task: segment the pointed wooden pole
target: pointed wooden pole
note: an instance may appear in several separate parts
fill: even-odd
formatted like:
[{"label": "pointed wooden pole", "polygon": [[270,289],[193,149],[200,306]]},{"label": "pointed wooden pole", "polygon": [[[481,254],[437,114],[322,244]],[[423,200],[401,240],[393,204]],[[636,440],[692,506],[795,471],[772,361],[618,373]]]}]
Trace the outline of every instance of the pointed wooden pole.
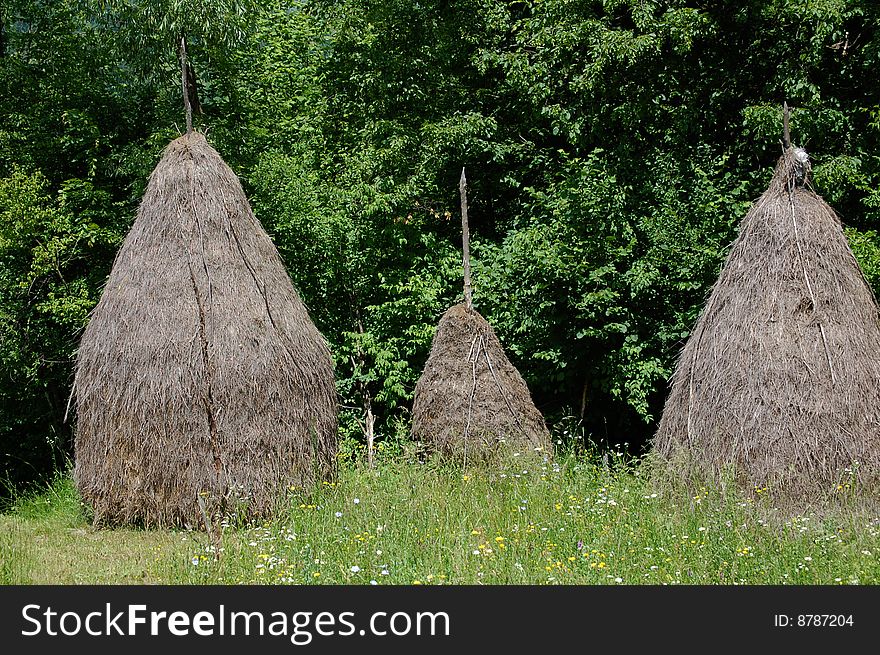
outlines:
[{"label": "pointed wooden pole", "polygon": [[468,205],[467,200],[467,183],[464,166],[460,178],[459,187],[461,202],[462,228],[463,247],[464,291],[465,301],[468,309],[473,309],[469,247]]},{"label": "pointed wooden pole", "polygon": [[784,147],[787,151],[791,147],[790,128],[790,110],[786,102],[784,100],[783,111],[783,124],[784,132],[783,136],[784,142]]},{"label": "pointed wooden pole", "polygon": [[187,74],[187,58],[186,39],[185,34],[181,34],[179,53],[181,65],[181,71],[182,89],[186,120],[186,134],[192,133],[192,108],[189,94]]}]

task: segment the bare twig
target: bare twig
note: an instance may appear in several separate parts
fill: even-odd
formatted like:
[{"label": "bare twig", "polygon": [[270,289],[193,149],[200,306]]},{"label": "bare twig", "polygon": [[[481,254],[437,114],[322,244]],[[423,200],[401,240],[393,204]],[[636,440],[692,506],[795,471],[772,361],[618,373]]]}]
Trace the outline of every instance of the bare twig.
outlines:
[{"label": "bare twig", "polygon": [[[374,432],[375,416],[372,411],[372,398],[368,383],[362,379],[362,375],[357,375],[357,383],[363,402],[364,420],[362,426],[367,443],[368,465],[370,469],[375,468]],[[366,359],[361,340],[357,339],[358,364],[352,359],[352,363],[355,371],[363,371],[366,367]],[[358,304],[353,292],[351,298],[359,335],[363,336],[365,331]]]},{"label": "bare twig", "polygon": [[475,395],[477,386],[476,371],[476,363],[479,358],[479,350],[482,345],[476,346],[477,341],[480,335],[476,333],[473,338],[469,353],[468,358],[472,365],[472,389],[469,397],[467,419],[464,435],[465,447],[465,460],[470,425],[471,423],[473,402]]},{"label": "bare twig", "polygon": [[205,500],[205,494],[199,493],[197,496],[197,503],[202,515],[206,530],[211,540],[213,548],[215,561],[219,561],[222,551],[222,521],[213,522]]},{"label": "bare twig", "polygon": [[587,402],[588,393],[589,385],[589,379],[585,378],[582,390],[579,415],[582,420],[584,418]]},{"label": "bare twig", "polygon": [[75,393],[76,387],[72,386],[67,402],[64,417],[62,423],[67,423],[68,418],[70,410]]},{"label": "bare twig", "polygon": [[371,399],[368,393],[365,397],[365,431],[367,443],[368,465],[370,469],[375,469],[375,464],[374,429],[375,418],[371,408]]},{"label": "bare twig", "polygon": [[512,417],[522,433],[526,434],[524,429],[505,392],[505,390],[498,379],[488,354],[488,349],[484,346],[483,351],[489,370]]}]

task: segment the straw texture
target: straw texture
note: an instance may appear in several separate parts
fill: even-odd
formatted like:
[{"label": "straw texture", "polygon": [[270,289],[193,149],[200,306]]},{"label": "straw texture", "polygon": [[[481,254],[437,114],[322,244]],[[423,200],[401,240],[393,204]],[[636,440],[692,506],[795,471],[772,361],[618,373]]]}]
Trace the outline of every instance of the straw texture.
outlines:
[{"label": "straw texture", "polygon": [[415,389],[412,428],[413,436],[443,456],[464,461],[485,461],[493,459],[506,446],[513,449],[551,453],[550,436],[542,416],[532,401],[526,383],[505,355],[498,339],[490,325],[479,313],[462,303],[447,310],[439,323],[425,367]]},{"label": "straw texture", "polygon": [[75,480],[82,497],[92,507],[98,524],[203,525],[203,516],[233,510],[250,517],[266,517],[289,486],[306,487],[334,473],[336,449],[336,401],[333,368],[329,350],[292,285],[274,245],[253,214],[237,177],[199,132],[172,141],[151,176],[136,219],[117,256],[103,294],[80,341],[75,378],[77,413]]},{"label": "straw texture", "polygon": [[770,187],[748,212],[708,301],[680,356],[654,444],[655,453],[682,475],[719,478],[726,470],[735,470],[739,484],[747,489],[769,486],[793,498],[811,499],[856,476],[863,484],[876,484],[880,467],[880,330],[877,304],[848,245],[840,221],[831,208],[809,188],[810,163],[803,149],[789,148],[779,160]]}]

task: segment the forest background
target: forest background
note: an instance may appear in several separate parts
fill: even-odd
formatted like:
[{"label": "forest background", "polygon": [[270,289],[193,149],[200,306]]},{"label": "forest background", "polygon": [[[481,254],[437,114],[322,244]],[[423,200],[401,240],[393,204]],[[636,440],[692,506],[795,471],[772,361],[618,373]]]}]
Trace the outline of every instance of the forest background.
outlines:
[{"label": "forest background", "polygon": [[67,414],[77,344],[161,151],[184,127],[176,44],[185,33],[201,104],[194,121],[237,174],[334,355],[341,410],[342,457],[358,457],[363,445],[360,423],[367,396],[376,415],[379,446],[392,451],[406,440],[412,394],[440,314],[462,296],[457,182],[463,165],[468,171],[475,306],[491,323],[564,447],[594,444],[644,449],[659,419],[673,366],[749,205],[766,187],[780,149],[782,102],[792,105],[792,135],[813,157],[815,189],[839,212],[855,253],[873,289],[880,290],[880,4],[874,0],[745,0],[740,2],[621,0],[292,0],[5,0],[0,7],[0,475],[9,491],[46,479],[69,464],[75,416]]}]

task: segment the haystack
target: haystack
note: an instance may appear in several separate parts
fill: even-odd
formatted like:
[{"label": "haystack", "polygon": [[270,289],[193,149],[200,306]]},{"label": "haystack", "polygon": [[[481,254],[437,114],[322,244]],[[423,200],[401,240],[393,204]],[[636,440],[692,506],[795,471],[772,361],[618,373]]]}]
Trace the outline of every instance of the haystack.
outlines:
[{"label": "haystack", "polygon": [[778,162],[770,187],[750,209],[702,313],[680,357],[654,444],[658,456],[689,477],[716,478],[734,470],[739,484],[747,489],[772,487],[782,494],[808,500],[859,477],[863,483],[876,482],[880,468],[880,330],[877,303],[846,241],[838,216],[809,186],[810,161],[803,149],[789,147]]},{"label": "haystack", "polygon": [[542,416],[532,401],[525,381],[505,355],[502,347],[490,324],[476,311],[462,302],[446,311],[439,323],[425,367],[415,389],[412,423],[412,434],[445,457],[470,461],[490,460],[506,443],[512,449],[533,451],[536,447],[548,455],[551,451],[550,437]]},{"label": "haystack", "polygon": [[488,461],[504,450],[505,444],[510,450],[535,451],[551,455],[552,447],[549,432],[541,414],[533,403],[525,381],[506,356],[500,342],[489,324],[473,307],[471,293],[467,214],[466,181],[463,170],[461,180],[465,301],[448,309],[439,322],[425,367],[415,389],[412,419],[412,435],[443,457],[467,462]]},{"label": "haystack", "polygon": [[253,214],[238,179],[202,135],[194,131],[171,142],[151,176],[134,224],[117,255],[107,285],[80,342],[75,379],[77,414],[75,480],[83,499],[93,507],[97,524],[201,525],[203,516],[229,509],[253,517],[267,516],[288,487],[306,488],[334,471],[336,448],[336,401],[333,368],[329,350],[292,285],[274,245]]}]

